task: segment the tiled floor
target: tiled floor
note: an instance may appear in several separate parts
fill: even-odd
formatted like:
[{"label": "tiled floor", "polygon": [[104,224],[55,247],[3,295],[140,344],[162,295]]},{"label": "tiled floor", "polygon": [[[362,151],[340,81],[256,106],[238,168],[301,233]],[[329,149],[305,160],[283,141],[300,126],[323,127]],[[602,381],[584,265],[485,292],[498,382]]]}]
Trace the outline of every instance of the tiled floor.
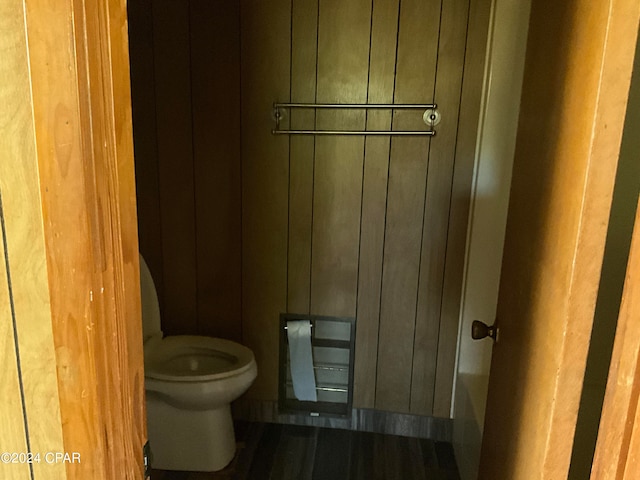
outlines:
[{"label": "tiled floor", "polygon": [[152,480],[363,480],[460,480],[451,445],[447,443],[413,438],[354,431],[276,424],[240,423],[235,427],[239,447],[235,458],[227,468],[217,473],[170,472],[152,471]]}]

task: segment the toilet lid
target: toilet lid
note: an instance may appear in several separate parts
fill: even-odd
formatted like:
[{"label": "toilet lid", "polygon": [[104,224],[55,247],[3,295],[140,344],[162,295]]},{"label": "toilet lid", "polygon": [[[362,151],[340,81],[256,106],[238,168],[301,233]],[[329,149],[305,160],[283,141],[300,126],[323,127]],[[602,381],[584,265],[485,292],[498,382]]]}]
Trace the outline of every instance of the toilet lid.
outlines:
[{"label": "toilet lid", "polygon": [[162,336],[160,312],[157,294],[154,282],[150,271],[142,255],[139,255],[140,265],[140,285],[141,293],[142,315],[144,342],[154,336]]},{"label": "toilet lid", "polygon": [[155,341],[145,346],[145,377],[176,382],[185,381],[205,381],[216,380],[240,374],[249,369],[255,362],[253,353],[250,349],[234,342],[222,339],[209,337],[183,335],[185,336],[168,336],[161,340]]}]

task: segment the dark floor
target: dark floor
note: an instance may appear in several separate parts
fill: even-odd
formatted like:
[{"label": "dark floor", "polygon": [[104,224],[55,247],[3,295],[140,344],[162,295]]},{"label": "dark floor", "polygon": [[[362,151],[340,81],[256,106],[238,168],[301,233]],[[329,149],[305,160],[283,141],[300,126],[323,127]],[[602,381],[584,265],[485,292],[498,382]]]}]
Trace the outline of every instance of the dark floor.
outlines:
[{"label": "dark floor", "polygon": [[253,423],[237,423],[236,430],[238,449],[236,456],[230,465],[222,471],[214,473],[200,473],[152,471],[152,480],[349,480],[460,480],[451,443],[373,433],[302,426]]}]

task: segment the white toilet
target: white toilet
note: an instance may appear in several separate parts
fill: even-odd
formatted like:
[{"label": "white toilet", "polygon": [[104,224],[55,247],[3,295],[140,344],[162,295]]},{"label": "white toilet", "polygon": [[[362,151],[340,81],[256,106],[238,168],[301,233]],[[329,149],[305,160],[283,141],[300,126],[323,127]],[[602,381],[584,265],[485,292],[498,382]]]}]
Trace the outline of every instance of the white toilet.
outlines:
[{"label": "white toilet", "polygon": [[144,345],[145,383],[149,442],[151,451],[151,464],[154,469],[207,472],[221,470],[233,459],[236,448],[235,437],[229,404],[247,390],[257,376],[257,366],[251,350],[232,341],[202,336],[162,336],[159,307],[154,283],[144,259],[140,255],[140,267]]}]

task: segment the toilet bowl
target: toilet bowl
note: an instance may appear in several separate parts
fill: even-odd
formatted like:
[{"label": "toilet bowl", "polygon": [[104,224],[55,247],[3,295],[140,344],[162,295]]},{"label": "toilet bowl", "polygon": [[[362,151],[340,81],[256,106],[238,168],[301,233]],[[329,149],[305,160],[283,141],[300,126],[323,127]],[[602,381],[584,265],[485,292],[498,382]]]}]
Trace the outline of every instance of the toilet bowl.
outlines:
[{"label": "toilet bowl", "polygon": [[151,452],[151,464],[153,468],[163,470],[198,471],[206,472],[221,470],[232,460],[235,453],[236,444],[229,404],[247,390],[257,376],[257,366],[251,349],[231,341],[212,337],[184,335],[163,337],[160,325],[160,316],[156,290],[149,270],[144,260],[140,255],[140,271],[144,344],[144,357],[148,436]]}]

